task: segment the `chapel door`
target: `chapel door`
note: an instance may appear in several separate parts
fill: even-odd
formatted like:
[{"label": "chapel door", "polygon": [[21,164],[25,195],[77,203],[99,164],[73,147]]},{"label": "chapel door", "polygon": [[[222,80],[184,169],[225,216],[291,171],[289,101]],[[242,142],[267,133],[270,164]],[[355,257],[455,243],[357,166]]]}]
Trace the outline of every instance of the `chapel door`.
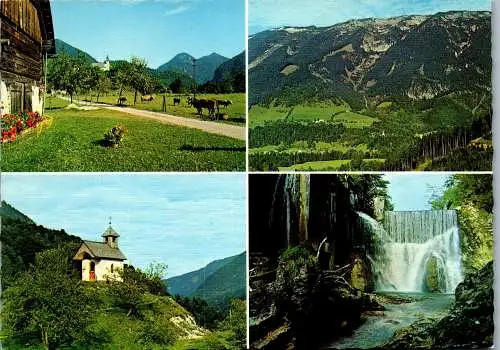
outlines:
[{"label": "chapel door", "polygon": [[96,280],[95,279],[95,264],[94,262],[90,262],[90,272],[89,279],[92,281]]}]

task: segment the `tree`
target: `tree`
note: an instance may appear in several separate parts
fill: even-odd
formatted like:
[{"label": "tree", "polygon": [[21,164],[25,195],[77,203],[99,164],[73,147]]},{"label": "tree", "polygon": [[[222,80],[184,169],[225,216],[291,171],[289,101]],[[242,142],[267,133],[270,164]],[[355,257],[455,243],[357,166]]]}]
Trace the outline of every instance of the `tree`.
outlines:
[{"label": "tree", "polygon": [[96,90],[97,88],[97,93],[96,102],[99,102],[99,96],[108,92],[111,88],[112,83],[110,78],[106,72],[100,70],[98,76]]},{"label": "tree", "polygon": [[431,203],[433,209],[457,209],[461,240],[462,260],[464,268],[467,272],[476,271],[482,268],[485,264],[493,259],[493,248],[494,244],[493,227],[493,203],[492,176],[488,174],[455,174],[449,178],[446,184],[446,188],[444,192],[441,196],[433,196]]},{"label": "tree", "polygon": [[228,314],[224,320],[220,323],[219,328],[222,330],[228,331],[232,333],[230,340],[233,346],[237,349],[246,348],[246,331],[247,327],[246,306],[246,301],[238,299],[233,299],[230,305]]},{"label": "tree", "polygon": [[45,349],[54,349],[63,344],[69,345],[74,341],[83,338],[91,321],[92,309],[92,300],[83,287],[81,280],[76,277],[72,268],[72,258],[75,248],[75,244],[66,244],[56,248],[46,250],[36,255],[35,264],[29,271],[23,273],[3,294],[4,306],[2,313],[2,320],[8,331],[13,338],[32,339],[36,336],[40,339]]},{"label": "tree", "polygon": [[178,93],[181,91],[182,87],[182,82],[180,78],[176,78],[169,86],[170,90],[174,93]]},{"label": "tree", "polygon": [[93,91],[97,89],[99,82],[99,77],[101,72],[100,68],[94,66],[88,65],[82,65],[81,73],[81,77],[80,88],[83,92],[90,92],[90,103],[92,100],[92,95]]},{"label": "tree", "polygon": [[65,90],[70,96],[71,103],[73,100],[73,95],[82,85],[85,80],[85,75],[89,64],[81,54],[75,58],[70,56],[63,52],[56,57],[50,60],[48,66],[48,81],[52,88],[59,90]]},{"label": "tree", "polygon": [[129,79],[129,84],[134,90],[134,105],[136,104],[137,98],[137,91],[144,91],[148,90],[150,85],[147,73],[146,71],[147,65],[145,60],[137,57],[133,57],[129,63],[128,69]]}]

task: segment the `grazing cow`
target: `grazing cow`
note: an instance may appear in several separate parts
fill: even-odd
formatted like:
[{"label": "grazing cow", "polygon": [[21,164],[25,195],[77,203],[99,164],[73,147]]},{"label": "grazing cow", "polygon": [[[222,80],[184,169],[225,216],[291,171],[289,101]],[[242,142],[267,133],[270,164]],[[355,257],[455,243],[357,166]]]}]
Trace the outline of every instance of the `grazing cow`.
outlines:
[{"label": "grazing cow", "polygon": [[173,100],[174,107],[177,103],[178,106],[180,104],[181,100],[179,97],[174,97]]},{"label": "grazing cow", "polygon": [[141,96],[141,102],[148,101],[153,101],[154,99],[155,98],[151,95],[143,95],[145,96]]},{"label": "grazing cow", "polygon": [[217,106],[217,104],[215,100],[207,99],[191,99],[190,101],[193,107],[197,109],[198,114],[202,115],[202,109],[205,108],[208,110],[208,115],[212,117],[215,116],[215,109]]},{"label": "grazing cow", "polygon": [[232,104],[232,101],[230,100],[217,100],[218,105],[220,106],[224,106],[224,108],[227,108],[227,106]]},{"label": "grazing cow", "polygon": [[124,96],[120,96],[119,98],[118,96],[117,103],[118,105],[122,105],[122,104],[127,102],[127,98]]}]

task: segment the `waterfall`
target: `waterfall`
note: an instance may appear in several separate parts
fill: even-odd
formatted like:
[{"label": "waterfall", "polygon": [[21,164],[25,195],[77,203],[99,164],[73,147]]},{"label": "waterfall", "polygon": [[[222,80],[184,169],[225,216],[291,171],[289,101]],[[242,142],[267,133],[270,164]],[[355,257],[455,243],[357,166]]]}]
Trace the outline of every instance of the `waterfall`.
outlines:
[{"label": "waterfall", "polygon": [[376,289],[380,291],[423,292],[428,291],[432,287],[434,291],[439,291],[445,293],[453,293],[456,287],[463,279],[461,263],[461,254],[459,232],[456,210],[435,210],[431,211],[395,212],[385,212],[384,227],[366,214],[359,213],[360,218],[374,235],[375,241],[375,257],[369,257],[372,264],[376,281]]},{"label": "waterfall", "polygon": [[280,174],[277,178],[270,215],[270,227],[275,219],[275,208],[279,205],[283,208],[286,240],[287,247],[298,241],[300,242],[308,240],[309,207],[310,207],[310,174]]}]

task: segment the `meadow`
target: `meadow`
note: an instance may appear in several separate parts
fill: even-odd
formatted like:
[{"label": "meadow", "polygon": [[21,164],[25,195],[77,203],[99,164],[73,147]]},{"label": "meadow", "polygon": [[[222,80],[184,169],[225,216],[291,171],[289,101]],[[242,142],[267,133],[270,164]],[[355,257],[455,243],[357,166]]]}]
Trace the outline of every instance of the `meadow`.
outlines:
[{"label": "meadow", "polygon": [[[122,95],[126,97],[127,101],[124,106],[145,110],[157,112],[162,112],[163,100],[163,96],[165,96],[166,104],[166,111],[165,113],[181,117],[211,120],[204,108],[202,116],[198,115],[196,109],[187,104],[187,98],[193,94],[153,94],[153,101],[141,101],[141,96],[139,92],[137,96],[136,106],[133,105],[134,97],[134,92],[129,90],[123,90]],[[227,120],[219,120],[221,122],[244,126],[246,122],[245,114],[247,109],[245,108],[246,98],[244,93],[232,93],[230,94],[196,94],[197,98],[206,98],[224,100],[231,100],[232,104],[227,107],[221,107],[219,112],[227,114]],[[109,104],[116,105],[119,94],[119,91],[114,91],[99,97],[99,102]],[[96,102],[96,95],[84,94],[73,97],[80,100]],[[173,105],[173,98],[181,98],[180,104]]]},{"label": "meadow", "polygon": [[271,104],[269,107],[257,105],[252,106],[249,110],[249,126],[252,127],[283,119],[289,121],[316,121],[320,120],[325,121],[342,123],[346,127],[357,127],[359,128],[371,126],[377,119],[361,114],[353,112],[347,103],[343,102],[337,103],[330,101],[324,101],[322,102],[314,102],[306,105],[304,104],[289,107]]},{"label": "meadow", "polygon": [[[354,138],[342,137],[335,139],[320,133],[336,125],[344,129],[346,133],[359,134],[356,130],[368,129],[379,119],[360,113],[353,112],[346,102],[339,99],[335,100],[316,101],[306,104],[292,106],[275,105],[274,101],[269,106],[255,105],[249,110],[249,128],[264,128],[269,129],[278,123],[302,123],[307,128],[315,127],[316,133],[299,133],[297,129],[292,131],[296,138],[295,142],[288,140],[281,142],[274,140],[268,139],[272,144],[266,144],[266,141],[262,142],[262,135],[257,141],[257,136],[250,140],[249,154],[253,160],[267,156],[274,159],[281,158],[291,159],[295,156],[304,159],[306,154],[310,160],[317,158],[316,160],[276,167],[281,171],[308,170],[337,170],[352,166],[349,154],[358,154],[357,158],[362,159],[368,154],[373,158],[377,151],[369,148],[367,144],[362,142],[359,137]],[[326,152],[335,158],[324,160]],[[339,131],[338,136],[342,135],[345,132]],[[256,147],[256,142],[260,142],[260,147]],[[257,165],[250,163],[251,167]],[[320,124],[324,127],[317,128]]]},{"label": "meadow", "polygon": [[[243,171],[245,167],[245,142],[222,136],[210,134],[199,130],[165,124],[154,120],[146,119],[119,112],[102,109],[92,110],[78,110],[61,108],[69,102],[58,99],[49,99],[46,114],[50,118],[39,131],[19,136],[16,141],[3,144],[0,164],[3,171],[219,171]],[[103,142],[104,133],[117,125],[123,125],[127,130],[122,145],[117,148],[104,147]]]}]

